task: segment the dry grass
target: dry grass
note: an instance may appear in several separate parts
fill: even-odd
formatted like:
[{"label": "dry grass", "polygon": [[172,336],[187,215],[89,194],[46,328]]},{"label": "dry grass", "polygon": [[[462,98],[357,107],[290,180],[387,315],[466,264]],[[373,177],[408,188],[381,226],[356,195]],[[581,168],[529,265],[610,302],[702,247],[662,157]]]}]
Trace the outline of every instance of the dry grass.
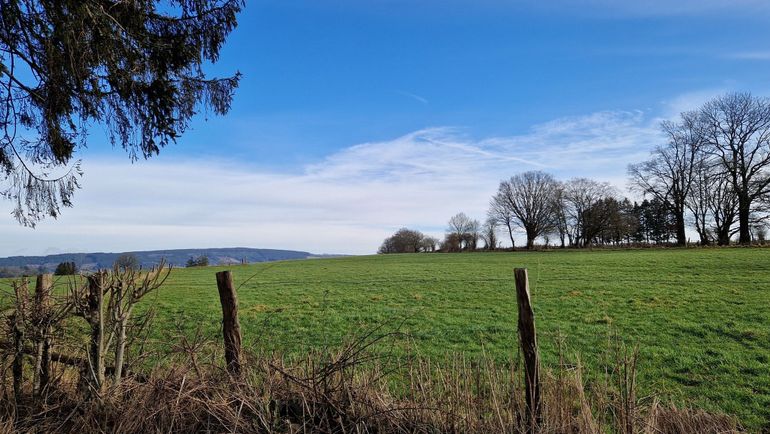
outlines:
[{"label": "dry grass", "polygon": [[[68,367],[42,398],[32,399],[28,394],[18,406],[13,402],[7,375],[3,375],[2,400],[0,404],[0,432],[123,433],[176,432],[346,433],[527,433],[522,375],[515,362],[501,367],[488,358],[470,360],[459,355],[439,364],[426,359],[382,358],[369,351],[372,345],[379,345],[389,336],[369,333],[334,353],[326,351],[291,360],[273,355],[250,356],[242,378],[230,378],[221,366],[191,356],[191,351],[178,352],[167,368],[158,368],[143,381],[130,377],[109,386],[104,396],[87,399],[77,390],[77,371]],[[614,365],[598,377],[602,379],[585,385],[583,367],[561,365],[557,370],[543,370],[543,417],[535,433],[729,433],[740,432],[734,418],[660,404],[657,400],[635,396],[636,353],[617,350]],[[216,352],[215,346],[195,344],[196,352]]]}]

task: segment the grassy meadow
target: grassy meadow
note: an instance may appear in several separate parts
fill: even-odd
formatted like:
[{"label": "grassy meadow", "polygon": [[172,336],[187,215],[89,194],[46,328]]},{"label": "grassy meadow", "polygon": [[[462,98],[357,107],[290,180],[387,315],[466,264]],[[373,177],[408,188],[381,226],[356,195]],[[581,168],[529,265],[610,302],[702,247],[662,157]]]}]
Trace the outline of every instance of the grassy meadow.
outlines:
[{"label": "grassy meadow", "polygon": [[441,361],[460,353],[473,357],[485,355],[504,363],[517,358],[517,313],[512,268],[528,267],[543,362],[546,367],[558,364],[557,342],[564,342],[562,353],[568,363],[582,363],[590,369],[600,370],[612,336],[619,336],[627,345],[638,345],[640,397],[652,393],[675,402],[736,415],[754,432],[770,427],[770,249],[732,248],[728,249],[667,249],[389,255],[305,260],[222,267],[174,269],[165,286],[142,302],[158,309],[152,330],[153,337],[168,347],[178,333],[192,334],[198,329],[209,338],[219,340],[221,314],[214,272],[230,268],[238,289],[241,325],[246,348],[302,355],[312,348],[333,347],[382,323],[386,330],[400,330],[404,335],[376,350],[415,353]]},{"label": "grassy meadow", "polygon": [[[240,314],[245,346],[300,354],[312,347],[333,346],[379,323],[406,333],[396,352],[413,348],[421,354],[440,359],[458,351],[472,356],[484,353],[504,362],[516,357],[516,306],[512,268],[528,267],[544,365],[557,363],[557,341],[565,341],[567,362],[597,366],[613,334],[640,348],[639,378],[642,394],[653,391],[667,398],[739,416],[745,425],[757,429],[770,424],[770,249],[731,249],[518,252],[507,253],[390,255],[292,261],[231,267],[239,290]],[[218,336],[220,313],[214,273],[222,268],[176,269],[155,299],[159,314],[154,324],[156,333],[200,327],[208,336]]]}]

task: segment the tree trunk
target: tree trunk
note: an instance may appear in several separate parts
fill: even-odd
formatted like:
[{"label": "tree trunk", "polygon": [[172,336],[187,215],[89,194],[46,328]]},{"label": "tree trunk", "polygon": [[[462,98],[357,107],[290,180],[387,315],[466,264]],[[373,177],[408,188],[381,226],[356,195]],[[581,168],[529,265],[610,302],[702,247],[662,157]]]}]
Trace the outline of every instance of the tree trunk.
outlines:
[{"label": "tree trunk", "polygon": [[535,236],[531,235],[529,231],[527,233],[527,239],[526,246],[527,250],[532,250],[534,247]]},{"label": "tree trunk", "polygon": [[750,200],[747,194],[741,193],[739,196],[739,243],[745,245],[750,244],[751,240],[749,221],[750,221]]},{"label": "tree trunk", "polygon": [[711,244],[711,240],[709,238],[708,233],[703,231],[699,231],[700,245],[703,246],[707,246]]},{"label": "tree trunk", "polygon": [[40,391],[44,392],[49,384],[51,379],[51,364],[52,359],[51,352],[52,340],[50,327],[44,338],[43,350],[42,355],[42,361],[40,375]]},{"label": "tree trunk", "polygon": [[85,368],[91,371],[86,373],[89,386],[97,393],[101,393],[103,387],[105,382],[104,356],[104,333],[105,329],[104,308],[104,279],[102,274],[97,274],[88,277],[89,287],[89,293],[88,302],[89,314],[88,321],[91,327],[91,336],[89,352],[89,358],[90,366]]},{"label": "tree trunk", "polygon": [[52,276],[48,274],[37,275],[35,291],[36,337],[35,347],[36,346],[34,374],[33,381],[33,395],[38,396],[47,386],[50,379],[50,367],[51,363],[50,356],[51,334],[51,304],[50,297]]},{"label": "tree trunk", "polygon": [[512,228],[510,224],[506,224],[507,227],[510,239],[512,245],[512,249],[516,250],[515,249],[515,243],[513,235]]},{"label": "tree trunk", "polygon": [[680,209],[675,211],[676,237],[678,246],[686,246],[687,242],[686,233],[686,226],[685,221],[684,210]]},{"label": "tree trunk", "polygon": [[126,322],[121,322],[118,327],[118,333],[116,342],[115,355],[115,367],[114,378],[115,384],[119,383],[122,377],[124,361],[124,356],[126,344]]},{"label": "tree trunk", "polygon": [[718,231],[718,238],[717,242],[719,246],[726,246],[730,244],[730,241],[729,226],[726,226]]},{"label": "tree trunk", "polygon": [[13,326],[13,335],[14,357],[12,365],[13,383],[14,395],[17,405],[20,403],[22,394],[23,380],[24,334],[22,325],[20,312],[16,311],[11,318]]},{"label": "tree trunk", "polygon": [[23,374],[24,342],[26,337],[24,319],[26,302],[28,299],[28,283],[26,277],[18,284],[13,284],[15,296],[15,309],[10,318],[12,330],[13,346],[13,351],[14,355],[12,363],[12,369],[14,396],[17,406],[21,402],[23,389]]}]

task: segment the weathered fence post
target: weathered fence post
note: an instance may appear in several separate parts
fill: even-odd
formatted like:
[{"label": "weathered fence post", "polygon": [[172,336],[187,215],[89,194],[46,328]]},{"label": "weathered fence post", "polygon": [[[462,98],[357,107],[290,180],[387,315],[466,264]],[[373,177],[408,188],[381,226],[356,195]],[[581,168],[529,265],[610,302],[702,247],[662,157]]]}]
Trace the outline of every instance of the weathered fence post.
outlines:
[{"label": "weathered fence post", "polygon": [[105,336],[104,293],[106,285],[107,275],[103,272],[98,272],[88,277],[88,296],[87,300],[88,310],[88,315],[87,319],[91,328],[91,338],[89,352],[89,366],[84,368],[91,370],[85,374],[90,379],[89,384],[96,393],[100,395],[105,382]]},{"label": "weathered fence post", "polygon": [[240,326],[238,320],[237,294],[233,284],[232,274],[229,270],[216,273],[217,284],[223,316],[223,332],[225,355],[225,359],[228,372],[232,375],[236,376],[240,375],[241,369],[241,335]]},{"label": "weathered fence post", "polygon": [[10,320],[12,326],[14,359],[12,365],[14,396],[17,406],[21,401],[22,397],[23,379],[24,338],[25,340],[24,318],[26,307],[26,303],[28,296],[28,290],[26,278],[19,283],[13,283],[16,300],[15,310]]},{"label": "weathered fence post", "polygon": [[23,381],[23,355],[24,335],[21,323],[21,316],[19,312],[14,312],[12,315],[10,320],[12,325],[13,335],[14,357],[12,366],[13,382],[14,395],[17,405],[21,400]]},{"label": "weathered fence post", "polygon": [[35,367],[34,371],[33,392],[35,396],[39,395],[47,386],[50,380],[50,373],[51,357],[50,353],[51,339],[51,296],[52,276],[48,274],[37,275],[35,290],[34,308],[36,340]]},{"label": "weathered fence post", "polygon": [[533,309],[531,303],[528,281],[527,268],[515,268],[514,273],[519,317],[518,326],[520,341],[525,363],[525,373],[527,424],[527,433],[534,433],[541,422],[541,402],[539,376],[539,360]]}]

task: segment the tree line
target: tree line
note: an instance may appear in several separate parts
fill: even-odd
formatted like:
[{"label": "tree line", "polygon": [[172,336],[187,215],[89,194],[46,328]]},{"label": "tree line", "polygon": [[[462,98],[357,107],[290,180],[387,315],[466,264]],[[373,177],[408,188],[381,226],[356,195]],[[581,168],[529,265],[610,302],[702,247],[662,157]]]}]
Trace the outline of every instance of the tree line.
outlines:
[{"label": "tree line", "polygon": [[[50,272],[44,265],[25,265],[23,266],[0,267],[0,278],[17,277],[29,277]],[[117,257],[113,264],[113,268],[122,271],[138,271],[141,267],[139,260],[134,254],[124,253]],[[80,271],[76,262],[72,261],[64,261],[57,264],[53,272],[54,276],[70,276],[77,275]]]},{"label": "tree line", "polygon": [[531,249],[539,238],[547,245],[578,248],[597,245],[663,244],[687,245],[687,227],[694,229],[700,245],[729,245],[736,234],[738,243],[765,242],[770,197],[770,99],[743,93],[729,93],[709,101],[696,110],[681,113],[677,121],[665,121],[659,126],[667,140],[652,150],[648,160],[628,166],[629,188],[644,198],[640,203],[623,196],[610,184],[580,177],[561,182],[542,170],[519,173],[500,183],[497,193],[491,198],[487,218],[483,224],[460,213],[449,220],[444,238],[441,242],[405,227],[384,241],[380,253],[432,251],[439,250],[448,252],[499,248],[498,231],[504,231],[515,248],[514,232],[522,230],[526,237],[526,248]]}]

